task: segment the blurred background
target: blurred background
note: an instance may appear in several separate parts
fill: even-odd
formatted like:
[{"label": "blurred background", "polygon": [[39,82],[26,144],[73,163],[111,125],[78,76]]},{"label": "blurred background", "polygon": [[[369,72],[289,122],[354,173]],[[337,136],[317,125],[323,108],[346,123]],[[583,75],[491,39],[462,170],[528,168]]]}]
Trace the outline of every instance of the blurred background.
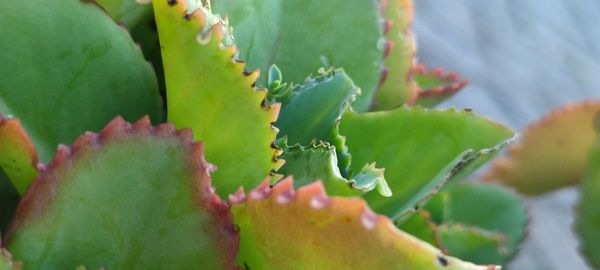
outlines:
[{"label": "blurred background", "polygon": [[[414,0],[415,12],[413,30],[417,36],[419,62],[430,68],[438,66],[455,71],[471,82],[468,86],[439,107],[473,108],[475,112],[505,124],[518,131],[551,109],[562,104],[600,96],[600,0],[531,0],[527,1],[511,0]],[[526,200],[530,211],[529,231],[520,251],[507,268],[512,269],[590,269],[578,254],[578,243],[573,230],[574,208],[577,204],[577,189],[567,188],[544,196]]]}]

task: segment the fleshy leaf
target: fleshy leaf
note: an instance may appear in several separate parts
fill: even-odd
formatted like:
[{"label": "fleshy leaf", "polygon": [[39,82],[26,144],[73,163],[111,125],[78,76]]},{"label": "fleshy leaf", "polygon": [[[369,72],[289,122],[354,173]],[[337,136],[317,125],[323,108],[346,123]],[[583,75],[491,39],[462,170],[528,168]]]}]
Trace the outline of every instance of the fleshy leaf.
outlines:
[{"label": "fleshy leaf", "polygon": [[288,81],[301,82],[310,74],[322,67],[326,69],[336,67],[344,69],[363,93],[353,105],[356,110],[364,111],[368,109],[380,79],[382,70],[383,47],[381,43],[383,32],[379,1],[347,0],[331,0],[327,1],[315,0],[249,0],[245,1],[233,0],[220,0],[213,3],[213,7],[217,13],[228,16],[235,30],[234,37],[240,49],[240,58],[248,62],[248,67],[260,69],[263,75],[257,83],[262,86],[267,86],[267,72],[273,63],[278,66]]},{"label": "fleshy leaf", "polygon": [[[593,147],[590,153],[585,176],[582,181],[580,188],[580,200],[577,212],[576,220],[582,253],[584,254],[589,264],[595,268],[600,268],[600,229],[600,208],[598,207],[600,204],[599,196],[600,192],[600,143],[596,143]],[[597,138],[596,142],[600,142]]]},{"label": "fleshy leaf", "polygon": [[[319,76],[309,78],[300,86],[294,86],[289,90],[274,91],[281,96],[276,100],[282,103],[281,113],[275,125],[279,130],[278,137],[285,137],[290,145],[298,144],[308,145],[315,140],[327,142],[335,147],[338,163],[342,176],[348,176],[350,160],[343,137],[339,136],[338,124],[343,113],[350,108],[351,104],[361,92],[353,83],[351,79],[341,70],[320,71]],[[286,89],[288,85],[280,85],[279,89]]]},{"label": "fleshy leaf", "polygon": [[233,206],[234,221],[240,228],[241,237],[238,264],[243,265],[248,269],[425,269],[499,269],[493,266],[478,266],[444,255],[432,246],[396,229],[388,218],[373,213],[361,198],[331,198],[326,195],[321,183],[317,182],[294,191],[292,180],[288,178],[270,189],[266,182],[245,196],[238,197],[237,204]]},{"label": "fleshy leaf", "polygon": [[418,86],[415,104],[426,107],[433,107],[458,92],[465,86],[467,85],[468,81],[462,79],[454,72],[447,73],[441,68],[435,68],[427,72],[423,65],[417,65],[413,71],[413,78]]},{"label": "fleshy leaf", "polygon": [[150,65],[145,61],[141,52],[125,30],[115,24],[109,16],[90,1],[47,1],[23,0],[23,1],[0,1],[0,24],[7,27],[1,27],[0,56],[0,113],[18,118],[35,146],[42,162],[47,162],[59,143],[70,143],[80,134],[87,130],[97,131],[118,114],[131,121],[149,113],[153,121],[162,121],[162,108],[155,75]]},{"label": "fleshy leaf", "polygon": [[542,119],[526,128],[519,142],[507,148],[507,156],[493,162],[491,168],[484,177],[487,181],[496,181],[515,188],[519,192],[530,195],[540,194],[549,191],[578,183],[584,173],[588,153],[596,140],[597,136],[594,129],[594,124],[600,109],[600,101],[589,101],[569,105],[556,109],[545,115]]},{"label": "fleshy leaf", "polygon": [[267,91],[258,91],[252,88],[259,72],[245,73],[243,63],[237,62],[233,57],[237,48],[224,39],[222,21],[203,7],[194,9],[182,0],[177,1],[157,0],[154,5],[162,52],[166,81],[169,120],[179,127],[191,127],[194,131],[195,139],[206,142],[206,157],[220,169],[213,176],[217,192],[223,196],[233,193],[240,185],[247,187],[254,186],[273,170],[281,167],[281,162],[274,159],[278,151],[271,146],[277,133],[270,125],[277,119],[279,107],[275,105],[262,107]]},{"label": "fleshy leaf", "polygon": [[383,174],[383,169],[376,168],[374,164],[369,164],[362,168],[360,172],[352,179],[347,179],[342,176],[337,165],[337,157],[335,152],[335,148],[326,143],[315,144],[313,143],[307,147],[299,145],[289,146],[285,145],[281,158],[286,161],[285,165],[277,172],[285,176],[294,176],[296,187],[304,186],[318,180],[322,180],[325,187],[328,193],[334,195],[354,196],[376,189],[381,195],[389,197],[391,193]]},{"label": "fleshy leaf", "polygon": [[415,38],[409,28],[413,20],[413,5],[412,0],[386,0],[381,3],[386,5],[384,16],[385,20],[384,24],[387,32],[385,36],[388,43],[389,51],[388,55],[384,58],[384,63],[386,70],[382,79],[381,84],[375,95],[375,99],[374,110],[386,110],[398,107],[410,101],[414,101],[416,98],[417,89],[415,81],[410,78],[411,69],[415,60]]},{"label": "fleshy leaf", "polygon": [[[527,214],[523,203],[515,193],[501,187],[493,185],[469,184],[465,183],[453,186],[443,191],[438,197],[444,202],[440,204],[432,204],[432,207],[436,205],[443,206],[443,219],[440,224],[460,224],[464,226],[478,228],[478,230],[500,235],[504,237],[495,250],[487,250],[486,256],[480,257],[480,251],[474,249],[467,253],[468,250],[454,250],[447,242],[451,240],[460,242],[460,239],[454,239],[451,232],[441,239],[443,247],[448,248],[449,254],[465,259],[469,259],[479,263],[487,263],[502,264],[507,262],[515,252],[519,243],[524,236],[527,219]],[[458,249],[462,248],[453,244]],[[457,238],[462,237],[457,234]]]},{"label": "fleshy leaf", "polygon": [[105,268],[110,269],[174,268],[187,268],[200,265],[207,269],[233,269],[238,240],[228,208],[211,189],[209,172],[213,167],[203,159],[203,144],[193,142],[190,130],[175,131],[175,127],[168,123],[152,128],[147,117],[131,125],[117,117],[98,134],[88,133],[80,137],[70,148],[63,145],[59,146],[57,154],[33,184],[19,204],[15,218],[7,233],[7,248],[30,269],[74,269],[80,265],[85,265],[91,269]]},{"label": "fleshy leaf", "polygon": [[38,173],[37,165],[38,161],[37,153],[33,144],[17,119],[9,119],[3,118],[0,114],[0,154],[0,166],[19,194],[23,195],[33,180],[37,177]]},{"label": "fleshy leaf", "polygon": [[[391,111],[360,114],[349,112],[344,115],[340,124],[340,133],[345,136],[349,151],[352,156],[352,171],[357,171],[361,165],[371,162],[376,162],[378,166],[385,169],[385,176],[393,194],[392,198],[381,198],[375,194],[364,194],[367,200],[372,208],[378,212],[393,216],[399,214],[399,208],[411,200],[413,196],[427,186],[436,175],[446,175],[449,171],[445,173],[442,169],[451,170],[456,166],[447,166],[460,155],[469,149],[473,151],[471,155],[478,156],[478,152],[483,151],[513,136],[512,131],[498,124],[476,116],[472,113],[467,111],[447,110],[443,111],[401,107]],[[467,157],[468,162],[479,163]],[[468,166],[468,170],[472,171],[475,166]],[[491,158],[490,154],[480,158]]]},{"label": "fleshy leaf", "polygon": [[442,247],[452,256],[482,264],[489,263],[503,264],[506,261],[500,257],[506,257],[509,250],[505,247],[506,243],[505,235],[501,233],[488,231],[475,227],[471,227],[460,224],[455,224],[449,223],[437,227],[437,231]]}]

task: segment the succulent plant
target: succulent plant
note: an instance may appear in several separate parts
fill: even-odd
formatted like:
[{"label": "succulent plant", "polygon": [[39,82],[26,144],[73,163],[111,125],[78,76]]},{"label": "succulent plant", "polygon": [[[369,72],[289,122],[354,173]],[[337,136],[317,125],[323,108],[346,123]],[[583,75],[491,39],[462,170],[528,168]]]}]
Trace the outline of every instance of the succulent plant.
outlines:
[{"label": "succulent plant", "polygon": [[0,113],[0,166],[4,174],[0,180],[2,245],[0,268],[63,269],[201,268],[208,269],[496,269],[513,255],[525,229],[525,209],[516,195],[498,186],[459,182],[505,147],[514,135],[510,129],[462,109],[435,110],[413,105],[433,106],[467,84],[455,74],[413,65],[414,49],[408,28],[412,19],[411,1],[241,1],[154,0],[151,5],[139,5],[132,0],[54,1],[26,0],[0,3],[0,26],[0,34],[5,38],[0,43]]}]

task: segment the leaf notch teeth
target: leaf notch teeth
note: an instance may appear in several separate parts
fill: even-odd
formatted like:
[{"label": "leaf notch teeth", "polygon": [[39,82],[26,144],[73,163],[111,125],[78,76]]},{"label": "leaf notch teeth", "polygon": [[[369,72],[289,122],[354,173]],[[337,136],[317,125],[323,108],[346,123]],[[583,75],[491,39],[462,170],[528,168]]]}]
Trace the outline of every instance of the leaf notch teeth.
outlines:
[{"label": "leaf notch teeth", "polygon": [[420,75],[432,76],[437,78],[446,82],[446,84],[441,86],[437,86],[432,88],[426,88],[417,87],[417,93],[416,98],[411,100],[408,105],[414,105],[419,98],[441,96],[449,96],[455,94],[467,85],[469,81],[461,78],[456,72],[447,72],[442,68],[438,67],[427,71],[424,65],[416,65],[411,71],[411,76]]},{"label": "leaf notch teeth", "polygon": [[[220,19],[212,26],[207,28],[207,20],[206,16],[200,8],[195,9],[192,13],[188,13],[188,7],[187,0],[157,0],[160,1],[167,1],[168,5],[176,9],[182,13],[185,20],[196,23],[202,29],[198,34],[197,40],[200,45],[204,45],[204,40],[214,40],[219,44],[219,48],[227,53],[230,57],[236,68],[246,79],[246,85],[262,97],[259,106],[270,114],[271,122],[269,127],[273,135],[273,143],[279,130],[273,125],[276,121],[281,108],[280,104],[269,104],[267,101],[267,89],[263,87],[256,87],[256,83],[260,75],[260,70],[247,71],[245,62],[237,57],[239,50],[233,41],[229,44],[225,44],[225,38],[227,34],[232,41],[232,29],[226,33],[222,28],[229,26],[224,26],[222,22],[227,21],[226,17],[223,21],[219,15],[214,15]],[[272,159],[273,161],[273,171],[282,167],[285,161],[277,158],[283,153],[281,149],[271,144],[273,151]]]},{"label": "leaf notch teeth", "polygon": [[276,204],[283,206],[292,203],[300,203],[315,211],[321,211],[327,209],[349,211],[350,216],[358,217],[362,227],[367,230],[371,230],[378,226],[384,226],[387,224],[381,224],[383,220],[388,220],[389,226],[393,226],[386,217],[376,214],[368,207],[364,201],[358,198],[332,198],[327,195],[324,187],[321,181],[318,181],[294,190],[293,177],[289,176],[279,182],[273,186],[269,186],[270,180],[266,179],[258,186],[251,191],[246,195],[241,187],[235,194],[229,196],[229,200],[232,204],[236,205],[266,200],[271,200]]},{"label": "leaf notch teeth", "polygon": [[[498,269],[493,266],[476,266],[445,255],[439,250],[397,229],[387,217],[374,213],[361,198],[333,197],[328,197],[323,186],[320,181],[293,190],[293,177],[288,177],[271,187],[263,183],[251,192],[265,193],[264,188],[270,189],[267,196],[256,198],[249,196],[242,202],[234,202],[233,210],[236,214],[236,218],[240,218],[242,241],[255,241],[268,246],[284,235],[288,241],[298,241],[297,246],[307,245],[313,248],[312,239],[325,242],[329,247],[333,243],[344,243],[351,246],[357,245],[354,240],[341,238],[326,239],[328,234],[341,231],[345,234],[357,234],[359,239],[364,239],[368,246],[373,245],[388,248],[393,248],[396,252],[382,252],[396,255],[406,259],[398,259],[409,268],[419,265],[428,269],[437,265],[440,257],[445,263],[444,267],[455,267],[452,269]],[[269,257],[280,262],[275,263],[280,266],[285,265],[290,261],[273,257],[271,252],[258,251],[242,248],[239,259],[245,260],[257,255],[269,261]],[[261,220],[260,228],[275,226],[274,230],[244,229],[245,225],[254,219]],[[306,237],[295,235],[294,231],[311,232]],[[294,227],[289,230],[279,230],[287,225]],[[284,252],[299,252],[293,248]],[[291,222],[287,220],[288,215],[295,220]],[[420,254],[418,259],[413,258],[414,254]],[[258,260],[249,265],[260,264]],[[244,233],[249,235],[244,239]],[[251,246],[246,242],[245,247]],[[344,264],[349,262],[343,259]],[[288,235],[291,231],[294,235]],[[325,252],[330,251],[328,247]]]},{"label": "leaf notch teeth", "polygon": [[[146,136],[154,136],[162,138],[176,138],[182,145],[190,147],[190,165],[196,172],[195,191],[203,194],[203,198],[209,198],[199,202],[208,202],[201,206],[216,215],[227,224],[232,224],[232,218],[229,212],[229,206],[215,193],[210,181],[210,173],[215,167],[204,159],[204,146],[202,142],[194,142],[192,133],[190,129],[177,130],[174,125],[167,123],[153,127],[147,115],[132,124],[125,121],[120,115],[111,120],[99,133],[88,132],[76,139],[72,146],[58,145],[56,154],[46,166],[41,166],[43,170],[23,197],[17,208],[16,214],[5,235],[8,242],[13,231],[20,226],[23,218],[20,214],[32,211],[34,215],[42,214],[46,206],[50,204],[51,196],[34,196],[34,194],[53,194],[59,183],[60,179],[53,175],[54,171],[70,167],[80,156],[86,152],[99,150],[104,145],[111,142],[133,137]],[[233,227],[224,226],[223,231],[234,231]]]}]

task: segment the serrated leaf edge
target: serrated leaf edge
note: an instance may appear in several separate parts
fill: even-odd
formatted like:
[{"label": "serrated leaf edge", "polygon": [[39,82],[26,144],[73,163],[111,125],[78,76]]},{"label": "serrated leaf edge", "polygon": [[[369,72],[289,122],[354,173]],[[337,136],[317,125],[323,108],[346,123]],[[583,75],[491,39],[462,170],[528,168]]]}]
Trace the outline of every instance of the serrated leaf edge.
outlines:
[{"label": "serrated leaf edge", "polygon": [[[323,184],[319,181],[313,183],[294,190],[293,177],[287,177],[276,185],[270,186],[270,179],[266,179],[258,186],[246,194],[242,187],[234,194],[230,195],[230,201],[233,205],[237,205],[265,200],[272,200],[274,204],[283,205],[294,203],[308,202],[307,208],[312,208],[321,211],[331,208],[335,205],[344,205],[345,216],[350,216],[359,217],[360,226],[365,230],[369,231],[374,230],[382,231],[389,234],[393,238],[401,239],[421,248],[426,252],[438,253],[436,257],[442,267],[452,264],[460,263],[469,269],[492,270],[501,270],[500,266],[491,265],[483,266],[477,266],[467,262],[462,262],[452,257],[448,257],[429,244],[420,240],[417,238],[398,229],[391,221],[388,217],[374,213],[368,206],[365,201],[360,198],[330,197],[326,194]],[[335,209],[339,210],[340,206]]]},{"label": "serrated leaf edge", "polygon": [[41,172],[19,203],[15,216],[4,235],[6,242],[10,242],[11,235],[25,222],[25,214],[39,216],[50,203],[53,198],[49,197],[33,198],[47,188],[55,188],[61,180],[53,176],[52,172],[63,167],[68,167],[84,154],[90,151],[96,151],[113,141],[134,136],[144,136],[177,139],[182,145],[190,147],[190,162],[195,170],[194,189],[195,193],[203,193],[204,200],[196,200],[201,208],[211,213],[220,221],[219,231],[225,234],[233,235],[231,243],[220,242],[229,253],[230,263],[229,268],[236,269],[234,259],[236,255],[239,241],[237,230],[233,225],[233,219],[227,202],[222,200],[214,191],[210,178],[210,173],[215,170],[215,166],[206,161],[203,154],[204,150],[203,142],[194,142],[191,129],[176,130],[174,125],[167,123],[153,127],[147,115],[131,125],[121,117],[117,116],[98,133],[87,132],[76,140],[70,147],[62,144],[57,147],[57,153],[47,165],[39,165]]},{"label": "serrated leaf edge", "polygon": [[[201,40],[202,36],[207,39],[206,35],[210,35],[209,39],[214,39],[220,44],[219,48],[230,56],[231,60],[239,73],[245,77],[246,85],[255,93],[261,96],[262,100],[260,106],[265,112],[269,113],[271,119],[269,127],[274,139],[270,146],[273,150],[273,154],[271,159],[273,163],[271,175],[274,175],[276,170],[286,162],[278,158],[283,151],[275,144],[275,141],[278,130],[274,125],[278,117],[281,106],[279,103],[269,104],[267,98],[267,89],[263,87],[257,87],[256,82],[260,74],[260,70],[247,71],[245,68],[246,62],[237,58],[239,50],[233,41],[233,37],[230,36],[232,30],[224,30],[224,28],[230,28],[230,26],[222,24],[227,22],[226,18],[221,20],[219,15],[209,14],[220,18],[211,26],[207,27],[207,16],[206,12],[212,12],[208,9],[198,8],[192,11],[188,10],[188,0],[153,0],[156,1],[166,1],[171,8],[176,8],[182,15],[182,19],[199,25],[202,30],[198,34],[197,42],[199,46],[204,46]],[[231,42],[223,42],[228,35],[227,39],[231,38]]]}]

